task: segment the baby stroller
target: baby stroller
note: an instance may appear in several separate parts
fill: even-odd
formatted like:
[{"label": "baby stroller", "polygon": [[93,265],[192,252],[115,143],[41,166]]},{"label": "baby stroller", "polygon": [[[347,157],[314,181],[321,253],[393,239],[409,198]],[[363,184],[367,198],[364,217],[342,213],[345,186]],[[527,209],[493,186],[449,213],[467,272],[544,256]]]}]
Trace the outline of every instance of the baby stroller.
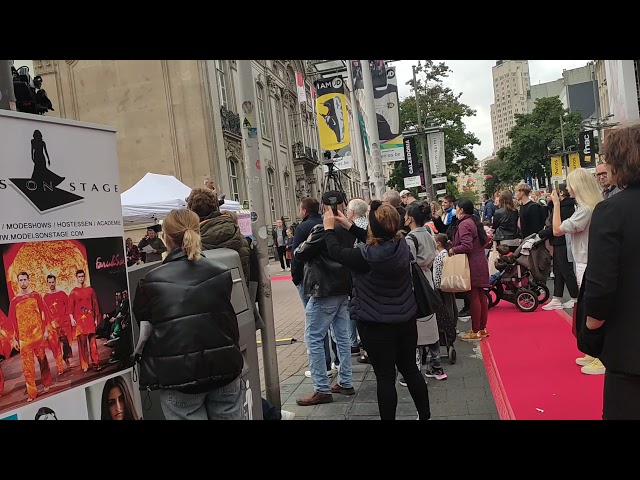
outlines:
[{"label": "baby stroller", "polygon": [[503,300],[515,304],[517,308],[523,312],[529,313],[535,311],[539,305],[547,301],[551,294],[546,284],[551,267],[552,256],[545,246],[545,240],[541,239],[536,233],[524,239],[521,244],[507,261],[496,260],[496,267],[502,274],[496,279],[486,291],[490,309]]}]

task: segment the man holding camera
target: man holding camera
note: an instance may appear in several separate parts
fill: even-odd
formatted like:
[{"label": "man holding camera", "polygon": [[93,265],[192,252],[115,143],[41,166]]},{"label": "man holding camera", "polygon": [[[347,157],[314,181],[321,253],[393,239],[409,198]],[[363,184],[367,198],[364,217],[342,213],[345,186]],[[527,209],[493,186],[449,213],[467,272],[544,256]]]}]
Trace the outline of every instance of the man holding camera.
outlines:
[{"label": "man holding camera", "polygon": [[[320,224],[313,227],[308,237],[294,252],[295,261],[304,264],[304,277],[303,284],[304,292],[309,298],[306,309],[305,341],[307,345],[311,376],[314,386],[314,392],[297,399],[297,405],[307,406],[333,402],[332,392],[352,396],[355,392],[352,382],[351,346],[349,334],[349,296],[351,292],[351,274],[349,270],[329,258],[324,238],[324,227]],[[332,326],[340,363],[337,384],[331,387],[326,373],[324,340]],[[343,193],[336,191],[328,191],[322,197],[322,205],[329,206],[336,212],[345,210],[345,198]],[[356,239],[354,235],[337,225],[335,231],[343,247],[352,248]]]}]

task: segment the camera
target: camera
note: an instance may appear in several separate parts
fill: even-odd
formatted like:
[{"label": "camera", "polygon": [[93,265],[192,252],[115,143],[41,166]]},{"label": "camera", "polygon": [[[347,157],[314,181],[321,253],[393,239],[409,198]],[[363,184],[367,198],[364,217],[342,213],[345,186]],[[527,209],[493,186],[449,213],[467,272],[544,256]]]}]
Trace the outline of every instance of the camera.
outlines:
[{"label": "camera", "polygon": [[14,92],[16,99],[16,107],[18,111],[25,113],[38,114],[42,115],[50,110],[54,111],[53,105],[42,86],[42,77],[38,75],[32,80],[30,76],[28,67],[21,67],[18,69],[11,67],[12,72]]}]

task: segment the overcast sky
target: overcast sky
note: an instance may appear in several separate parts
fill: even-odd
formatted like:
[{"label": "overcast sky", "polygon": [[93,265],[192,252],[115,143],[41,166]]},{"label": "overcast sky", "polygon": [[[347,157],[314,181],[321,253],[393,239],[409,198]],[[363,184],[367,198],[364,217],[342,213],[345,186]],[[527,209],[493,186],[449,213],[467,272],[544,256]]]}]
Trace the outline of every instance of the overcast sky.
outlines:
[{"label": "overcast sky", "polygon": [[[476,111],[476,116],[464,120],[468,130],[474,133],[481,140],[481,145],[474,148],[474,154],[480,160],[492,154],[493,146],[490,112],[490,106],[493,102],[492,69],[497,60],[434,60],[434,62],[443,62],[450,67],[449,77],[443,80],[444,85],[452,89],[455,94],[462,92],[461,101]],[[586,65],[590,60],[529,60],[529,66],[531,85],[552,81],[561,78],[563,69],[572,69]],[[417,65],[418,60],[405,60],[394,63],[397,69],[398,85],[401,99],[412,94],[406,82],[412,79],[412,65]]]}]

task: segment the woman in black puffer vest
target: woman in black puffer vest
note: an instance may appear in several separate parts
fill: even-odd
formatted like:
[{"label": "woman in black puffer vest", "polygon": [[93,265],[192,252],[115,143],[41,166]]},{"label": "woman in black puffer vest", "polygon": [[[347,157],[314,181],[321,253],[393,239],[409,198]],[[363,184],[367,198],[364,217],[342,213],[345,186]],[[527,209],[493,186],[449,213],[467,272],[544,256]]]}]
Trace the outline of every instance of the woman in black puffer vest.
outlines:
[{"label": "woman in black puffer vest", "polygon": [[[417,367],[415,360],[415,348],[418,339],[417,324],[417,306],[413,292],[410,267],[411,259],[410,250],[400,232],[403,223],[396,209],[379,201],[373,201],[370,207],[368,232],[351,223],[340,211],[335,217],[330,207],[325,209],[324,219],[325,239],[330,257],[352,271],[353,283],[351,306],[351,316],[356,320],[363,346],[373,367],[377,381],[377,397],[381,420],[394,420],[397,406],[396,377],[396,368],[404,378],[418,411],[420,420],[429,420],[431,416],[426,382]],[[333,230],[336,220],[365,243],[358,244],[356,248],[343,248]]]},{"label": "woman in black puffer vest", "polygon": [[164,221],[163,228],[169,253],[161,265],[147,274],[137,287],[133,308],[136,319],[140,322],[140,336],[135,355],[140,359],[140,387],[152,390],[159,389],[162,409],[167,420],[207,420],[219,419],[238,420],[243,419],[244,390],[241,377],[243,360],[239,345],[239,332],[237,318],[231,300],[233,282],[229,267],[202,256],[198,216],[193,212],[185,209],[171,211]]}]

